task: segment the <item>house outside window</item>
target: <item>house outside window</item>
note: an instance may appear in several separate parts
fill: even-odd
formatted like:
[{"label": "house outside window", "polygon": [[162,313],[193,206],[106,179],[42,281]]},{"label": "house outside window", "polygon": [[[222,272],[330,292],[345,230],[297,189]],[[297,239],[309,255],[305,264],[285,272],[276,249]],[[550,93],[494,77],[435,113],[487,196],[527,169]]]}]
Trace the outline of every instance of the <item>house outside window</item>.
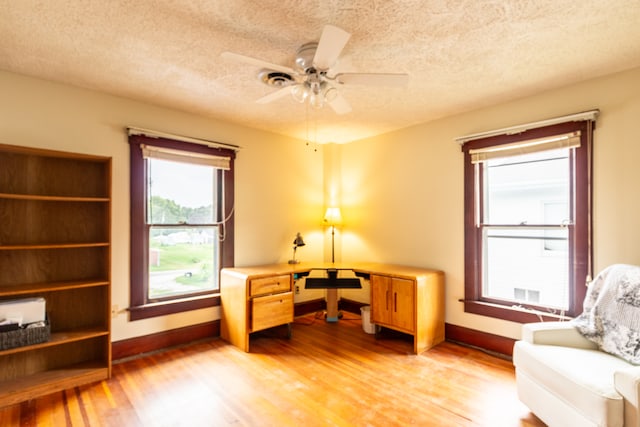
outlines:
[{"label": "house outside window", "polygon": [[233,161],[236,153],[231,149],[206,147],[205,145],[163,138],[151,137],[135,133],[129,137],[131,166],[131,319],[134,320],[212,306],[219,305],[219,273],[221,268],[233,265]]},{"label": "house outside window", "polygon": [[591,153],[592,121],[583,120],[540,127],[515,134],[501,135],[475,139],[464,144],[465,170],[465,311],[520,322],[537,321],[543,316],[558,318],[578,315],[581,311],[586,288],[585,283],[591,272]]},{"label": "house outside window", "polygon": [[[480,164],[482,180],[482,195],[483,205],[480,210],[483,220],[478,226],[482,231],[482,297],[489,299],[496,299],[515,304],[530,302],[527,293],[520,299],[513,289],[525,289],[539,292],[540,304],[562,313],[568,310],[569,269],[570,209],[570,147],[531,154],[511,156],[484,161]],[[551,241],[556,251],[546,250]],[[550,206],[560,207],[555,210],[544,209]],[[552,205],[548,201],[558,201]]]}]

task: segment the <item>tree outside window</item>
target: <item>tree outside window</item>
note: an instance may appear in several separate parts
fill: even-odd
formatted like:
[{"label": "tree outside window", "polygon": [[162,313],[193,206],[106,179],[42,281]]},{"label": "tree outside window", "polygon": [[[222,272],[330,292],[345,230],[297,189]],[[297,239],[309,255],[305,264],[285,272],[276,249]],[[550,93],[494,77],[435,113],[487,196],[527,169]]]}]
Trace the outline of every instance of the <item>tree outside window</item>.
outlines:
[{"label": "tree outside window", "polygon": [[149,158],[147,162],[148,179],[147,184],[147,221],[149,236],[148,300],[153,301],[177,296],[219,290],[216,272],[219,268],[220,236],[216,222],[218,208],[215,193],[217,175],[215,167],[181,162]]}]

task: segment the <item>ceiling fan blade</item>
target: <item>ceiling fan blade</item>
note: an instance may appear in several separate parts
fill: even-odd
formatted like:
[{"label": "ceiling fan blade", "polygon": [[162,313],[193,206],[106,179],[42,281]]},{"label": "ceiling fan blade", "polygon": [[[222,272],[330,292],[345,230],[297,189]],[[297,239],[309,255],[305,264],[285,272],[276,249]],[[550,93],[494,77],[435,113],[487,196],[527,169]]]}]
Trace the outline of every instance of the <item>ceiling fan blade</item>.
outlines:
[{"label": "ceiling fan blade", "polygon": [[409,74],[393,73],[340,73],[335,76],[334,80],[341,84],[350,84],[376,86],[394,86],[398,87],[407,86],[409,79]]},{"label": "ceiling fan blade", "polygon": [[279,71],[290,74],[296,75],[299,73],[293,69],[289,67],[275,64],[271,63],[258,59],[235,53],[226,51],[221,54],[221,57],[227,59],[248,64],[253,65],[260,68],[267,68],[272,70]]},{"label": "ceiling fan blade", "polygon": [[342,95],[343,94],[338,93],[336,97],[331,101],[330,100],[329,104],[336,114],[343,115],[341,114],[346,114],[352,111],[351,105],[349,103]]},{"label": "ceiling fan blade", "polygon": [[275,91],[256,100],[256,103],[261,104],[265,104],[269,103],[286,96],[291,93],[292,86],[286,86]]},{"label": "ceiling fan blade", "polygon": [[316,69],[321,71],[325,71],[335,64],[344,47],[351,36],[351,34],[337,27],[330,25],[325,25],[314,56],[313,64]]}]

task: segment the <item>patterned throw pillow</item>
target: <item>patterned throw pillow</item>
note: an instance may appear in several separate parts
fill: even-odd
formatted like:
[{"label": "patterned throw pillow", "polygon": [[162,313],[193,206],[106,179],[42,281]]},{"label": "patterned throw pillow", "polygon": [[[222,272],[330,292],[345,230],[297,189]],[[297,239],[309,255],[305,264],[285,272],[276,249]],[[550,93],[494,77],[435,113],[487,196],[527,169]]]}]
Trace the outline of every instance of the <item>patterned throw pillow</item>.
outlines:
[{"label": "patterned throw pillow", "polygon": [[640,365],[640,267],[622,264],[615,264],[604,269],[590,284],[584,302],[583,313],[572,321],[581,334],[597,344],[601,350],[620,357],[633,364]]}]

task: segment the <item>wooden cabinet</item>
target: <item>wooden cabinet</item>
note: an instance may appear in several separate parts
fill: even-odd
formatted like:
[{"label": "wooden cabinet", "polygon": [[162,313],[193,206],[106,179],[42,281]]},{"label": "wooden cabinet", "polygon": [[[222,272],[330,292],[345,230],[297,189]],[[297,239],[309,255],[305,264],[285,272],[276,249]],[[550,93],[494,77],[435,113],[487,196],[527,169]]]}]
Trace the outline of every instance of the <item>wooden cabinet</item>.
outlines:
[{"label": "wooden cabinet", "polygon": [[251,333],[277,326],[293,323],[294,308],[293,310],[292,273],[279,271],[272,268],[265,267],[265,269],[223,269],[221,273],[221,337],[227,341],[247,352],[249,351],[250,337]]},{"label": "wooden cabinet", "polygon": [[414,295],[415,287],[414,281],[386,276],[372,275],[371,282],[372,322],[382,325],[392,325],[397,329],[413,334],[415,330],[415,299]]},{"label": "wooden cabinet", "polygon": [[0,350],[0,406],[9,405],[50,393],[111,377],[110,310],[111,158],[0,145],[0,301],[42,296],[46,302],[46,311],[51,330],[49,342]]},{"label": "wooden cabinet", "polygon": [[404,272],[402,267],[396,267],[390,266],[388,270],[389,274],[371,274],[370,278],[371,290],[371,322],[379,326],[385,327],[409,334],[414,336],[414,352],[419,353],[443,341],[444,337],[444,274],[438,271],[409,269]]}]

